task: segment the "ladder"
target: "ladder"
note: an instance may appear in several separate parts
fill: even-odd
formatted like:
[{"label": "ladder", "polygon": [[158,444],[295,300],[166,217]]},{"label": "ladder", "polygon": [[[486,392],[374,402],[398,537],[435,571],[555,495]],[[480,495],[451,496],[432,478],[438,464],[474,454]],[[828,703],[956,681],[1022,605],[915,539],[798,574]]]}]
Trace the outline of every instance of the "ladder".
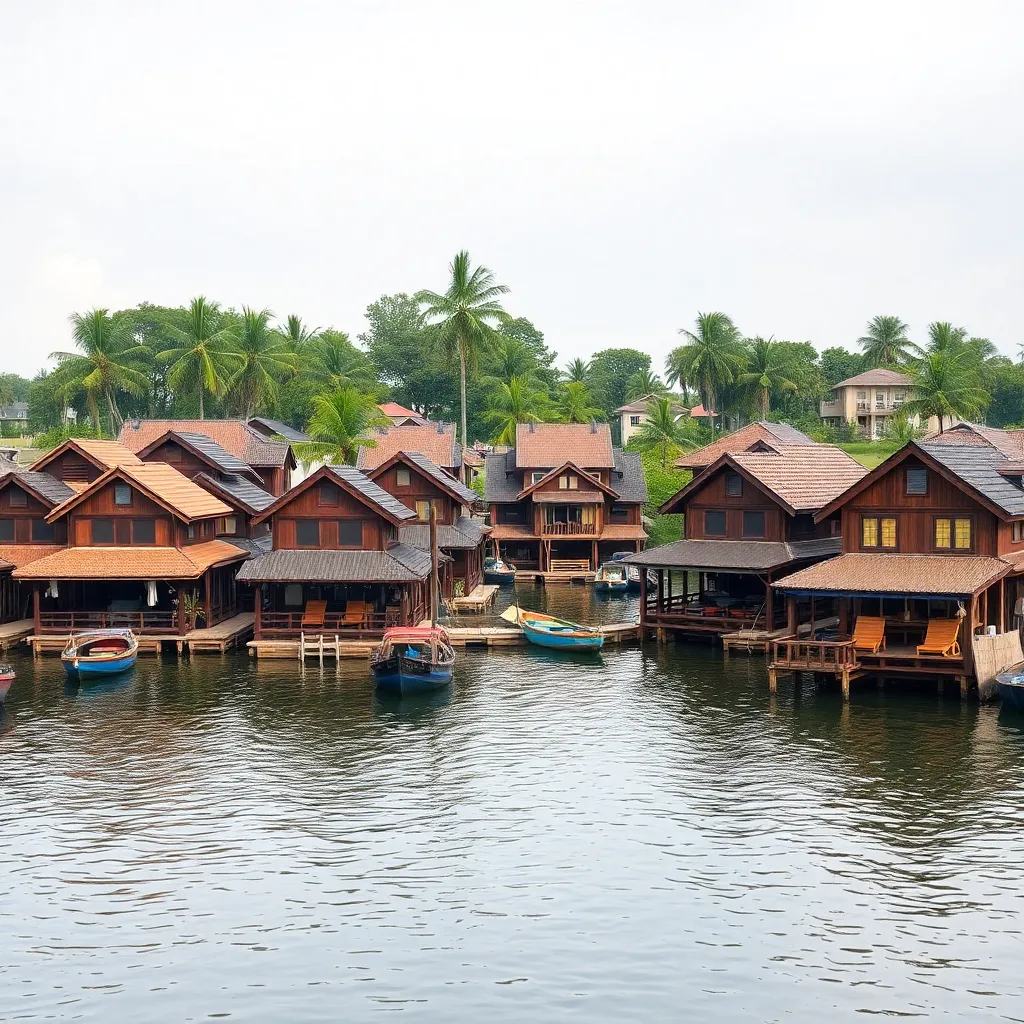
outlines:
[{"label": "ladder", "polygon": [[325,654],[334,657],[335,661],[340,661],[340,642],[339,637],[336,633],[332,640],[328,639],[321,633],[314,636],[307,640],[305,634],[301,631],[300,638],[298,657],[302,663],[308,656],[317,656],[321,667],[324,663]]}]

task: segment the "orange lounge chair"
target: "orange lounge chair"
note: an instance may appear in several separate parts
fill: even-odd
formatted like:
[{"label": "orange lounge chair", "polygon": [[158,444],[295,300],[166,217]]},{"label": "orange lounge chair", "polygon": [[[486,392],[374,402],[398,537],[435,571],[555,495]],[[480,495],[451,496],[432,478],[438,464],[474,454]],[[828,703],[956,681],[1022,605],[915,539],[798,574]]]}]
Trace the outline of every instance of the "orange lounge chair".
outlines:
[{"label": "orange lounge chair", "polygon": [[885,649],[886,644],[885,637],[885,619],[881,617],[857,616],[853,636],[854,650],[866,650],[872,653],[876,653],[881,649]]},{"label": "orange lounge chair", "polygon": [[346,604],[345,610],[343,616],[343,624],[354,625],[360,624],[364,621],[367,611],[367,602],[363,601],[354,601],[350,600]]},{"label": "orange lounge chair", "polygon": [[960,619],[931,619],[928,623],[926,635],[923,643],[917,646],[917,654],[935,654],[946,657],[961,657],[961,651],[957,638],[959,633]]},{"label": "orange lounge chair", "polygon": [[327,605],[327,601],[323,600],[308,600],[301,621],[301,625],[303,629],[314,627],[319,628],[323,627]]}]

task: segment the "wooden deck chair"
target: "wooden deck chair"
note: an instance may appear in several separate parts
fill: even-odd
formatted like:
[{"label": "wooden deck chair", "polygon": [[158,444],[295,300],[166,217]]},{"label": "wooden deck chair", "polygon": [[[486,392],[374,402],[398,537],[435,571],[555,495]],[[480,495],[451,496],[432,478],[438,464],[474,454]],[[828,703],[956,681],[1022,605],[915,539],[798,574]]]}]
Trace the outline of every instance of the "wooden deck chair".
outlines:
[{"label": "wooden deck chair", "polygon": [[877,653],[880,648],[884,650],[886,645],[885,634],[885,619],[881,617],[871,617],[862,615],[857,617],[853,635],[854,650],[866,650],[872,653]]},{"label": "wooden deck chair", "polygon": [[327,601],[323,600],[309,600],[306,604],[301,621],[301,625],[303,629],[323,627],[327,605]]},{"label": "wooden deck chair", "polygon": [[366,617],[367,609],[367,602],[349,600],[346,605],[342,620],[343,624],[352,625],[357,625],[362,623]]},{"label": "wooden deck chair", "polygon": [[931,619],[928,623],[926,635],[922,644],[917,646],[917,654],[936,654],[946,657],[961,657],[961,650],[957,639],[960,626],[960,619]]}]

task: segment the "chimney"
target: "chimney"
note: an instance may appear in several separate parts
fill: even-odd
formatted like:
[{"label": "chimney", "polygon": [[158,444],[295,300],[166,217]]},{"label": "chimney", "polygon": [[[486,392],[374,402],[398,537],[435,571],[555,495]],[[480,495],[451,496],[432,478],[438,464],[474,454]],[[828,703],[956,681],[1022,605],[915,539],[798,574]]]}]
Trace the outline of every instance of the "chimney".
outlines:
[{"label": "chimney", "polygon": [[534,434],[535,432],[535,424],[532,420],[529,423],[529,433]]},{"label": "chimney", "polygon": [[445,426],[443,422],[437,422],[437,434],[442,435],[445,433]]},{"label": "chimney", "polygon": [[591,423],[591,428],[590,430],[591,434],[596,434],[598,431],[598,424],[596,418],[592,418]]}]

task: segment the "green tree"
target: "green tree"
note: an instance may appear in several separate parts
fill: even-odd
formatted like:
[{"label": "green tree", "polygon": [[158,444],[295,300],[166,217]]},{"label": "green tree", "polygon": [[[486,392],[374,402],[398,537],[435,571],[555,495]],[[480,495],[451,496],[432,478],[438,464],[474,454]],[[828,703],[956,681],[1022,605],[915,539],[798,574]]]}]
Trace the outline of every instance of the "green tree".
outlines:
[{"label": "green tree", "polygon": [[540,368],[533,350],[528,344],[516,338],[498,334],[487,356],[487,373],[484,381],[489,384],[495,379],[507,383],[514,377],[535,380],[539,379],[538,371]]},{"label": "green tree", "polygon": [[609,348],[595,353],[591,360],[589,384],[595,399],[610,419],[615,409],[626,403],[627,383],[632,376],[639,371],[649,370],[651,366],[650,356],[637,350],[626,348]]},{"label": "green tree", "polygon": [[368,392],[375,389],[377,383],[372,365],[366,354],[354,346],[345,332],[328,329],[320,332],[311,340],[307,342],[302,354],[302,369],[311,379],[332,389],[352,387]]},{"label": "green tree", "polygon": [[928,325],[928,332],[929,340],[926,351],[935,352],[957,350],[962,347],[968,335],[967,328],[955,327],[949,322],[942,322],[936,321]]},{"label": "green tree", "polygon": [[535,362],[534,374],[550,386],[557,382],[559,375],[553,364],[558,355],[549,349],[544,340],[544,334],[527,318],[519,317],[501,321],[496,328],[499,336],[516,340],[524,344],[533,355]]},{"label": "green tree", "polygon": [[667,470],[670,455],[674,458],[685,448],[690,447],[677,421],[677,414],[670,399],[666,398],[655,398],[648,403],[647,418],[631,440],[633,447],[642,453],[657,451],[660,457],[662,470]]},{"label": "green tree", "polygon": [[908,360],[911,350],[911,343],[906,335],[910,328],[897,316],[880,315],[874,317],[868,322],[866,334],[857,340],[863,350],[866,362],[871,367],[885,367],[890,368],[904,365]]},{"label": "green tree", "polygon": [[246,420],[265,407],[273,407],[277,400],[279,389],[278,380],[296,373],[298,355],[289,349],[290,342],[269,326],[272,313],[266,309],[257,311],[244,306],[236,337],[239,365],[228,381],[228,392],[235,400],[243,416]]},{"label": "green tree", "polygon": [[770,339],[757,337],[747,340],[746,369],[738,376],[739,383],[751,393],[759,410],[761,420],[767,420],[769,413],[771,396],[784,392],[797,392],[797,386],[790,378],[793,373],[791,366],[779,344]]},{"label": "green tree", "polygon": [[570,382],[581,383],[589,385],[591,377],[591,365],[589,361],[577,358],[569,362],[562,375],[566,382]]},{"label": "green tree", "polygon": [[1003,427],[1010,425],[1024,425],[1024,364],[1004,361],[990,368],[988,384],[988,391],[991,396],[991,404],[987,413],[987,421],[994,426]]},{"label": "green tree", "polygon": [[647,367],[636,371],[630,376],[626,383],[625,397],[627,401],[632,401],[652,395],[664,395],[667,389],[661,379],[651,368]]},{"label": "green tree", "polygon": [[69,318],[78,352],[57,352],[50,354],[59,364],[59,377],[63,382],[65,395],[70,396],[73,389],[85,390],[94,427],[100,431],[99,398],[106,402],[110,420],[109,427],[111,434],[116,433],[123,421],[117,402],[117,394],[146,395],[149,381],[143,369],[150,352],[136,343],[131,318],[123,314],[111,316],[107,309],[95,309],[84,314],[73,313]]},{"label": "green tree", "polygon": [[927,354],[915,370],[913,398],[905,402],[902,408],[908,416],[920,415],[924,421],[931,416],[938,416],[940,433],[944,430],[945,418],[976,418],[988,403],[988,397],[978,383],[978,376],[965,351],[961,350],[942,350]]},{"label": "green tree", "polygon": [[309,344],[317,338],[320,332],[318,328],[314,329],[308,328],[299,316],[292,314],[287,317],[285,323],[279,328],[279,332],[286,341],[286,350],[298,354],[303,352]]},{"label": "green tree", "polygon": [[496,381],[489,391],[489,407],[483,418],[493,426],[492,442],[496,444],[515,445],[517,424],[543,421],[550,412],[549,396],[526,377],[513,376],[508,382]]},{"label": "green tree", "polygon": [[560,421],[568,423],[587,423],[597,419],[604,419],[604,412],[595,405],[585,382],[576,380],[570,380],[563,383],[560,388],[558,402],[558,412]]},{"label": "green tree", "polygon": [[497,325],[508,318],[498,298],[509,291],[507,287],[496,283],[493,273],[483,265],[472,269],[468,251],[463,250],[457,253],[450,267],[450,282],[445,294],[422,290],[416,297],[425,307],[424,315],[432,326],[432,333],[443,352],[452,360],[458,359],[460,370],[461,439],[464,446],[468,445],[466,384],[468,367],[476,367],[480,351],[493,337]]},{"label": "green tree", "polygon": [[12,405],[16,400],[12,374],[0,374],[0,407],[4,407]]},{"label": "green tree", "polygon": [[841,347],[831,347],[822,352],[820,358],[821,372],[826,386],[830,388],[841,382],[857,375],[865,369],[865,363],[864,356],[858,353],[851,352]]},{"label": "green tree", "polygon": [[233,326],[221,311],[218,303],[200,296],[192,300],[186,312],[181,326],[170,327],[173,346],[157,354],[157,359],[168,368],[168,384],[174,393],[195,389],[198,395],[199,419],[205,419],[205,393],[218,398],[223,395],[232,372],[240,365],[241,360],[236,348]]},{"label": "green tree", "polygon": [[734,382],[742,371],[742,352],[738,331],[730,317],[721,312],[698,313],[694,332],[681,328],[678,332],[688,340],[669,355],[671,366],[677,367],[697,390],[705,409],[720,415],[725,409],[715,408],[726,387]]},{"label": "green tree", "polygon": [[317,461],[333,464],[353,464],[361,447],[376,447],[376,443],[368,433],[374,426],[388,426],[391,421],[381,413],[373,396],[363,394],[350,386],[316,396],[313,400],[313,413],[306,428],[311,440],[293,445],[296,456],[307,464]]}]

